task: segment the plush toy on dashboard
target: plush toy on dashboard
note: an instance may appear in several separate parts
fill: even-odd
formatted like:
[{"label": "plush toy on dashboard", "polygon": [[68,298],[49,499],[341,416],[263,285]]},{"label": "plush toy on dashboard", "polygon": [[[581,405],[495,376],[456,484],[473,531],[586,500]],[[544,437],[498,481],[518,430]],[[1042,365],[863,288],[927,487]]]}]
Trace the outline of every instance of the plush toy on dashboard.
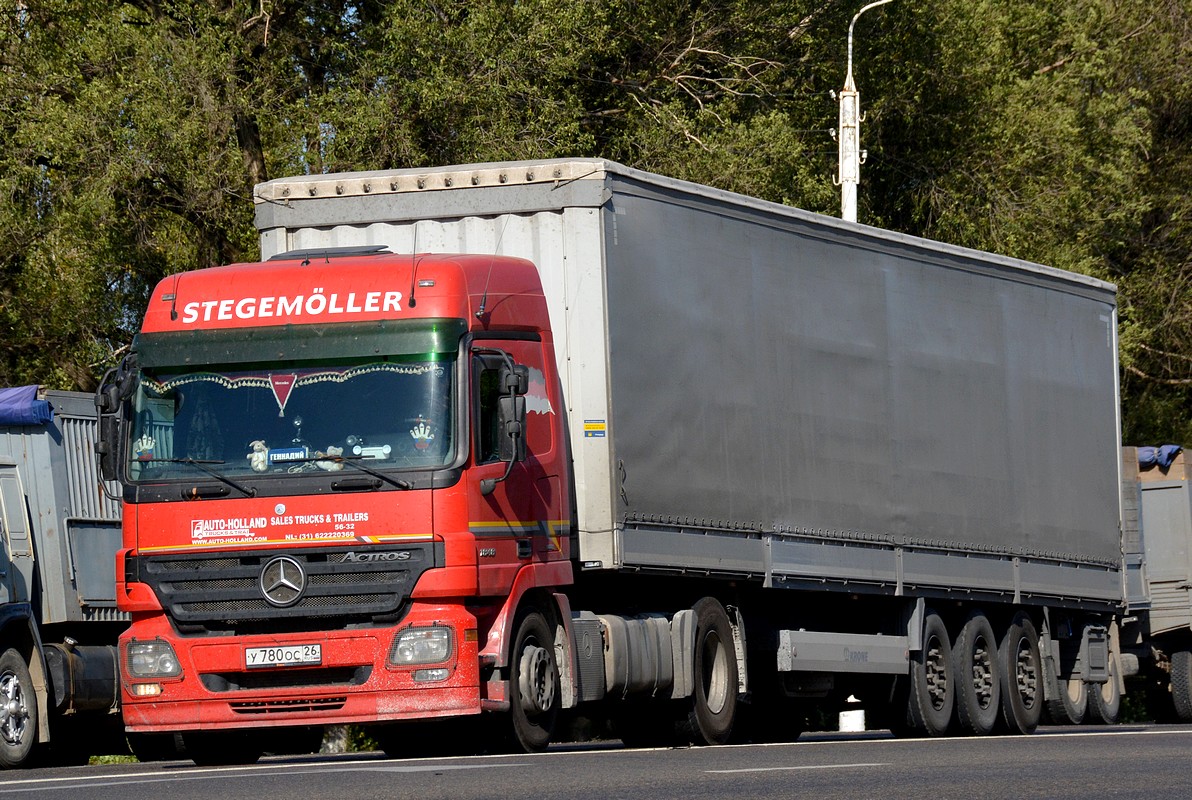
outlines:
[{"label": "plush toy on dashboard", "polygon": [[327,471],[338,471],[343,469],[343,463],[340,459],[343,453],[343,448],[338,446],[330,445],[325,452],[317,452],[316,456],[336,460],[319,460],[314,463],[320,468]]},{"label": "plush toy on dashboard", "polygon": [[257,472],[264,472],[268,470],[268,448],[263,440],[256,440],[250,443],[251,451],[247,457],[249,459],[251,468]]},{"label": "plush toy on dashboard", "polygon": [[146,433],[137,439],[133,444],[134,455],[137,460],[146,461],[153,460],[154,454],[155,441],[152,436]]}]

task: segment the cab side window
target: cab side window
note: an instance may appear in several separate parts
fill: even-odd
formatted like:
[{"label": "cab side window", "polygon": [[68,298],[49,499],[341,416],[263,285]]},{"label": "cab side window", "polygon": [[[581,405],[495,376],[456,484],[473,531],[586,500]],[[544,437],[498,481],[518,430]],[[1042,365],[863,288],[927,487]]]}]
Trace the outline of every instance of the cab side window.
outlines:
[{"label": "cab side window", "polygon": [[492,463],[498,461],[498,437],[499,433],[498,418],[498,399],[500,395],[499,376],[499,364],[488,362],[484,359],[477,359],[476,385],[477,439],[475,451],[477,464]]}]

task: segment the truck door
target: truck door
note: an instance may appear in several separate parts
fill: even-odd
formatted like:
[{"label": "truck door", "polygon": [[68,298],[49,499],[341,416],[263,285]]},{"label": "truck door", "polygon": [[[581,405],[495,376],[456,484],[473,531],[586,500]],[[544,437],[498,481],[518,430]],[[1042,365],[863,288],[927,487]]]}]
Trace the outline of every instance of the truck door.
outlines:
[{"label": "truck door", "polygon": [[4,573],[0,581],[0,603],[28,600],[27,593],[21,589],[20,572],[15,563],[16,559],[32,557],[23,491],[15,465],[11,463],[0,463],[0,550],[0,572]]},{"label": "truck door", "polygon": [[[552,398],[540,341],[504,341],[485,345],[507,352],[516,363],[529,368],[529,389],[525,396],[527,412],[525,430],[526,460],[513,465],[507,480],[500,482],[488,497],[472,491],[470,517],[480,550],[479,583],[483,594],[506,592],[519,569],[528,563],[568,558],[566,521],[563,517],[559,462],[561,447],[556,435],[557,398]],[[488,352],[473,358],[473,401],[475,478],[496,478],[503,475],[506,465],[497,457],[496,400],[500,393],[496,379],[505,360]]]}]

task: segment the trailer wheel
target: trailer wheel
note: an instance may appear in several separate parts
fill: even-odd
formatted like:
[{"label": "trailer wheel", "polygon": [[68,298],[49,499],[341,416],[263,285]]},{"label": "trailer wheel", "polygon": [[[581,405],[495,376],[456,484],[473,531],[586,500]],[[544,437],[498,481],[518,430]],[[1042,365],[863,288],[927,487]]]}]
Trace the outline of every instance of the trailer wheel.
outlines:
[{"label": "trailer wheel", "polygon": [[517,627],[517,632],[511,652],[510,711],[514,744],[526,752],[536,752],[545,749],[552,739],[560,703],[560,678],[554,656],[554,640],[545,618],[540,612],[534,611],[523,616]]},{"label": "trailer wheel", "polygon": [[1177,651],[1172,654],[1171,659],[1170,681],[1171,685],[1171,697],[1177,717],[1182,722],[1192,722],[1192,651]]},{"label": "trailer wheel", "polygon": [[13,768],[28,766],[38,735],[38,706],[29,671],[24,659],[16,649],[8,648],[0,656],[0,767]]},{"label": "trailer wheel", "polygon": [[926,615],[923,634],[923,646],[911,660],[907,697],[907,721],[913,732],[933,737],[947,734],[955,702],[955,675],[952,664],[952,654],[950,641],[945,625],[937,613],[930,611]]},{"label": "trailer wheel", "polygon": [[1001,665],[1002,681],[1001,703],[1003,720],[1011,733],[1030,734],[1036,730],[1042,716],[1043,700],[1042,665],[1037,632],[1030,618],[1024,613],[1019,613],[1008,628],[999,647],[999,661]]},{"label": "trailer wheel", "polygon": [[263,751],[255,731],[190,731],[182,734],[182,740],[187,754],[197,766],[221,766],[254,764],[261,758]]},{"label": "trailer wheel", "polygon": [[732,627],[726,611],[719,601],[710,597],[704,597],[693,606],[696,624],[696,635],[693,660],[694,690],[687,723],[688,734],[699,744],[726,744],[732,735],[737,718],[739,677]]},{"label": "trailer wheel", "polygon": [[1052,723],[1059,725],[1079,725],[1084,721],[1089,703],[1087,685],[1079,676],[1071,675],[1066,677],[1061,675],[1058,679],[1053,679],[1053,688],[1056,696],[1047,698],[1047,713]]},{"label": "trailer wheel", "polygon": [[953,649],[953,672],[957,679],[956,702],[957,719],[962,730],[968,734],[987,735],[993,731],[997,721],[1001,700],[1001,673],[995,636],[991,625],[983,613],[973,611],[961,629]]},{"label": "trailer wheel", "polygon": [[1097,724],[1113,725],[1117,724],[1122,701],[1117,672],[1116,659],[1111,653],[1108,664],[1108,680],[1102,684],[1088,684],[1087,688],[1088,696],[1088,721]]}]

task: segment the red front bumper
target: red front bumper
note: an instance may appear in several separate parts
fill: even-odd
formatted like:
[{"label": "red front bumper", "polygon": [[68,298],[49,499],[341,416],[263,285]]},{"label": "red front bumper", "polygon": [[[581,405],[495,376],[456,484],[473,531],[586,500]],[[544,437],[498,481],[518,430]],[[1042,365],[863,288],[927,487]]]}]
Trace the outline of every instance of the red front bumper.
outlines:
[{"label": "red front bumper", "polygon": [[[138,620],[120,639],[123,711],[126,727],[130,732],[158,732],[255,727],[353,724],[470,714],[480,712],[480,688],[475,617],[458,605],[415,603],[399,627],[340,631],[230,637],[180,638],[161,614]],[[443,662],[400,666],[388,663],[394,638],[407,628],[446,627],[452,631],[451,655]],[[133,676],[128,666],[127,649],[129,642],[162,639],[174,647],[182,674],[173,678],[144,678]],[[250,669],[246,662],[246,650],[256,647],[276,647],[321,643],[321,664]]]}]

